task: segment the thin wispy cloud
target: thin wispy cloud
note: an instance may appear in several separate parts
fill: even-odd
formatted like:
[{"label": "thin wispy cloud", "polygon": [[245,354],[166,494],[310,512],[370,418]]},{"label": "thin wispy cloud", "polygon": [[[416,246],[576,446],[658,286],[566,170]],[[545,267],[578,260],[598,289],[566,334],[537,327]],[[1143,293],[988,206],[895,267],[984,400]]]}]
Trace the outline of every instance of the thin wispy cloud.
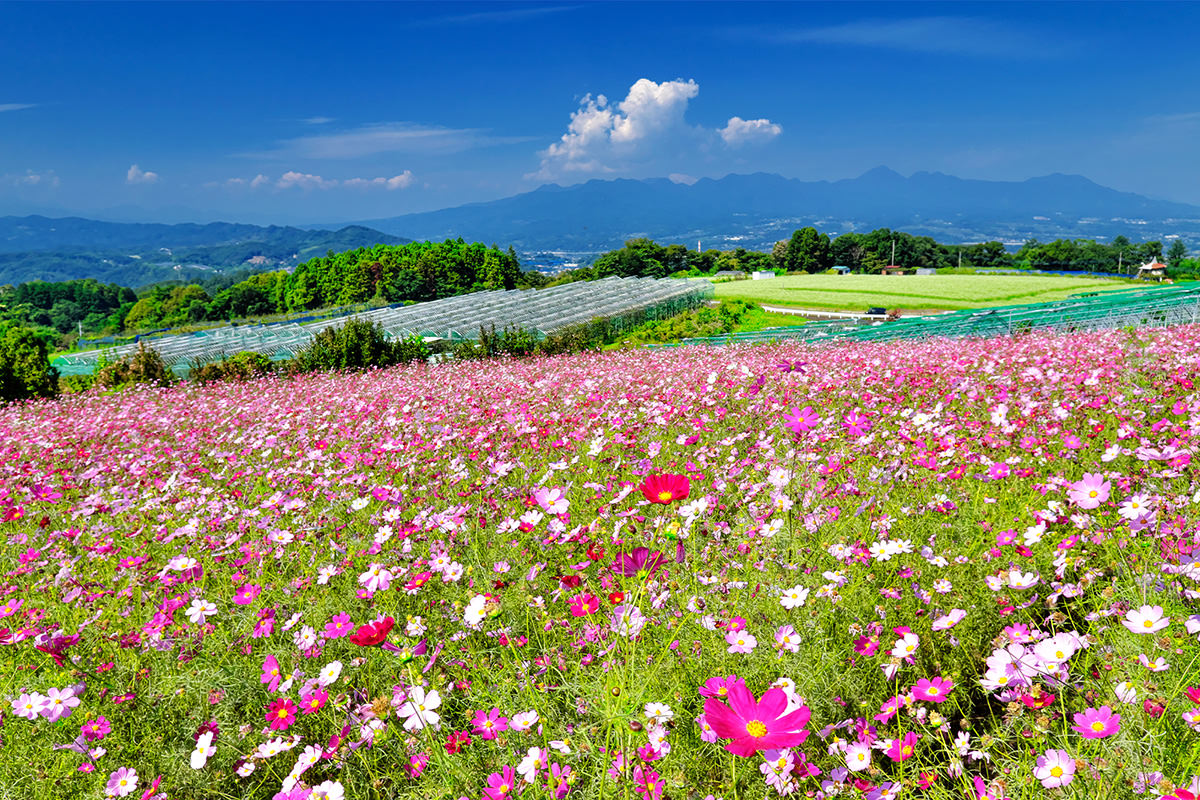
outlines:
[{"label": "thin wispy cloud", "polygon": [[918,18],[885,20],[864,20],[823,27],[743,31],[755,37],[782,44],[817,44],[879,48],[921,53],[984,57],[1039,58],[1056,58],[1076,53],[1081,43],[1059,32],[1051,37],[1007,23],[983,18],[938,16]]},{"label": "thin wispy cloud", "polygon": [[256,158],[305,159],[351,159],[391,153],[416,154],[451,154],[481,147],[531,141],[530,137],[498,137],[483,129],[451,128],[406,122],[371,123],[341,132],[317,134],[282,140],[272,149],[264,152],[244,153],[239,155]]},{"label": "thin wispy cloud", "polygon": [[458,25],[487,24],[523,21],[574,10],[580,7],[576,5],[567,5],[563,6],[538,6],[479,12],[457,15],[449,15],[410,22],[408,27],[419,28]]},{"label": "thin wispy cloud", "polygon": [[300,121],[310,125],[323,125],[335,121],[335,118],[324,116],[307,117]]},{"label": "thin wispy cloud", "polygon": [[21,103],[7,103],[5,104],[0,104],[0,112],[17,111],[36,107],[37,104]]}]

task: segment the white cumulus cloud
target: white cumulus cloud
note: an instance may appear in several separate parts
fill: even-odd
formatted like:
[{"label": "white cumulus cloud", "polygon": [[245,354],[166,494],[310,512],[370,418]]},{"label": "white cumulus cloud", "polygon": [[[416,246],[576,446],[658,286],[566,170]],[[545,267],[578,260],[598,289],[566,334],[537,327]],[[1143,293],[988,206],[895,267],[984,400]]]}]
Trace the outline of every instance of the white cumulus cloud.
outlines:
[{"label": "white cumulus cloud", "polygon": [[752,120],[745,120],[738,116],[733,116],[728,121],[725,127],[718,131],[725,144],[731,147],[738,147],[748,144],[760,143],[769,141],[782,133],[782,127],[764,118]]},{"label": "white cumulus cloud", "polygon": [[636,167],[666,167],[668,162],[686,167],[689,161],[723,143],[729,147],[765,142],[782,133],[782,128],[766,119],[748,120],[733,116],[725,128],[715,130],[689,124],[685,118],[689,102],[698,97],[700,88],[695,80],[681,78],[659,83],[643,77],[634,83],[623,100],[613,103],[604,95],[585,95],[571,116],[567,132],[539,154],[541,161],[539,170],[525,177],[549,181],[584,174],[607,174],[634,171]]},{"label": "white cumulus cloud", "polygon": [[16,175],[5,175],[2,181],[20,187],[56,187],[60,186],[60,180],[53,170],[40,173],[28,169],[24,174]]},{"label": "white cumulus cloud", "polygon": [[276,187],[280,189],[299,188],[304,190],[319,189],[329,189],[335,187],[339,182],[335,180],[328,180],[320,176],[296,171],[288,171],[283,174],[276,183]]},{"label": "white cumulus cloud", "polygon": [[297,189],[308,191],[316,189],[327,190],[338,188],[398,190],[407,188],[415,184],[415,177],[411,170],[405,170],[399,174],[390,177],[384,176],[369,178],[356,177],[344,179],[328,178],[319,175],[292,170],[285,172],[277,180],[261,173],[252,178],[235,177],[220,181],[214,181],[204,184],[208,188],[222,187],[233,190],[239,190],[247,187],[252,190],[271,189],[278,191]]},{"label": "white cumulus cloud", "polygon": [[389,178],[385,177],[378,177],[370,179],[362,178],[354,178],[343,181],[343,186],[355,188],[383,188],[392,191],[406,188],[413,184],[414,178],[411,170],[406,170],[402,173]]},{"label": "white cumulus cloud", "polygon": [[127,172],[126,179],[126,184],[152,184],[157,182],[161,178],[156,172],[143,170],[136,164],[132,164]]}]

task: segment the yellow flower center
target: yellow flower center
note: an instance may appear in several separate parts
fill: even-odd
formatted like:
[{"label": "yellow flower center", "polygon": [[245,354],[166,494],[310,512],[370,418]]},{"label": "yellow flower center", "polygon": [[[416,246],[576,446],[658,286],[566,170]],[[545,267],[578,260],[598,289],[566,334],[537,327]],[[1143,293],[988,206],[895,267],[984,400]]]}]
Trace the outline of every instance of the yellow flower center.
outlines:
[{"label": "yellow flower center", "polygon": [[664,490],[658,493],[658,497],[659,501],[663,503],[667,503],[671,501],[673,497],[672,492]]},{"label": "yellow flower center", "polygon": [[1149,619],[1148,619],[1143,622],[1144,627],[1149,628],[1153,627],[1154,621]]},{"label": "yellow flower center", "polygon": [[914,747],[907,745],[902,748],[902,753],[907,756],[913,754],[913,748]]},{"label": "yellow flower center", "polygon": [[1089,494],[1090,499],[1091,498],[1095,498],[1098,496],[1098,492],[1096,490],[1092,490]]},{"label": "yellow flower center", "polygon": [[1051,767],[1050,773],[1052,777],[1057,778],[1061,777],[1064,772],[1062,768],[1058,766]]},{"label": "yellow flower center", "polygon": [[939,689],[935,686],[930,686],[927,690],[927,694],[931,695],[935,695],[939,694]]},{"label": "yellow flower center", "polygon": [[1098,733],[1103,731],[1105,727],[1104,723],[1100,721],[1096,721],[1091,724],[1091,728],[1093,731]]},{"label": "yellow flower center", "polygon": [[758,720],[752,720],[746,724],[746,730],[749,735],[756,738],[760,738],[766,736],[768,732],[766,725],[762,722]]}]

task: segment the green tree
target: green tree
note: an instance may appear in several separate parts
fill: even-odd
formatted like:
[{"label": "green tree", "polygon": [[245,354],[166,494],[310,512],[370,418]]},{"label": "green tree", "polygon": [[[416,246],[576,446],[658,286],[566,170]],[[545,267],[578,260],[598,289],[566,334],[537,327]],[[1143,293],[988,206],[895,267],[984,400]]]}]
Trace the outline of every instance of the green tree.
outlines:
[{"label": "green tree", "polygon": [[1176,238],[1172,243],[1167,252],[1167,260],[1168,266],[1175,268],[1179,268],[1188,254],[1186,246],[1181,239]]},{"label": "green tree", "polygon": [[32,329],[14,326],[8,329],[0,340],[0,400],[8,401],[58,396],[58,372],[49,362],[47,342]]},{"label": "green tree", "polygon": [[785,254],[784,261],[788,271],[814,273],[823,271],[832,266],[830,240],[827,234],[820,233],[814,228],[810,226],[794,232],[788,244]]}]

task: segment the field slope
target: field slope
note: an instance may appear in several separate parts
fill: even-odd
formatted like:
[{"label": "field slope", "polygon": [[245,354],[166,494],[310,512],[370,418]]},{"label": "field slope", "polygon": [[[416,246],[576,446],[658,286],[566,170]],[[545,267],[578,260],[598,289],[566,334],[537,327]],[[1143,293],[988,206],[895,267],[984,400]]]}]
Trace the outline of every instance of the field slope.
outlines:
[{"label": "field slope", "polygon": [[1128,288],[1130,284],[1123,280],[1024,275],[931,275],[927,276],[827,275],[784,276],[764,281],[738,281],[716,284],[716,299],[742,299],[764,304],[847,311],[862,311],[871,306],[891,308],[956,310],[1059,300],[1077,292],[1108,291]]}]

